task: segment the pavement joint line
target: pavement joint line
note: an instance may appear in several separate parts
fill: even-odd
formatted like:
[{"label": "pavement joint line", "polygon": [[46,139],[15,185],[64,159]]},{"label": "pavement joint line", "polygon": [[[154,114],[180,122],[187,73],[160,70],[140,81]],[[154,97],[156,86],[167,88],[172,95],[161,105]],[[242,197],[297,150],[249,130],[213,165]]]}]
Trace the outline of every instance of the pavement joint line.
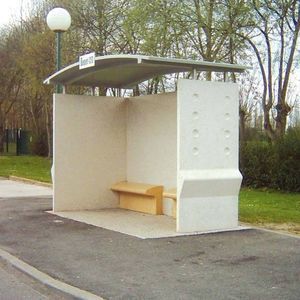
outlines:
[{"label": "pavement joint line", "polygon": [[277,230],[271,229],[258,226],[256,226],[252,224],[244,222],[240,222],[240,226],[250,227],[248,228],[252,229],[259,230],[282,235],[295,238],[300,238],[300,235],[295,234],[297,233],[293,233]]},{"label": "pavement joint line", "polygon": [[89,300],[106,300],[101,297],[84,290],[78,288],[58,280],[40,271],[32,266],[28,264],[4,250],[0,248],[0,257],[24,273],[32,277],[45,285],[75,297],[76,299]]},{"label": "pavement joint line", "polygon": [[295,238],[300,239],[300,235],[295,234],[281,231],[278,230],[274,230],[260,227],[252,226],[253,229],[264,231],[277,234],[281,235]]}]

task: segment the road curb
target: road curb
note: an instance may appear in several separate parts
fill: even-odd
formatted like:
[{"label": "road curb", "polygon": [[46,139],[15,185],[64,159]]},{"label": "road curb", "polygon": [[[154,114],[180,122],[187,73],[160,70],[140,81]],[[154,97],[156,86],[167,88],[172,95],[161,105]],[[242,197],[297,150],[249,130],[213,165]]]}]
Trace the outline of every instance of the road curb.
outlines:
[{"label": "road curb", "polygon": [[69,295],[77,299],[88,300],[105,300],[101,297],[84,290],[78,288],[60,281],[42,272],[12,255],[4,250],[0,248],[0,257],[4,260],[12,265],[16,268],[21,271],[49,287],[53,288]]},{"label": "road curb", "polygon": [[50,183],[42,182],[30,179],[14,176],[9,176],[9,180],[17,181],[27,183],[41,186],[48,187],[52,188],[52,184]]}]

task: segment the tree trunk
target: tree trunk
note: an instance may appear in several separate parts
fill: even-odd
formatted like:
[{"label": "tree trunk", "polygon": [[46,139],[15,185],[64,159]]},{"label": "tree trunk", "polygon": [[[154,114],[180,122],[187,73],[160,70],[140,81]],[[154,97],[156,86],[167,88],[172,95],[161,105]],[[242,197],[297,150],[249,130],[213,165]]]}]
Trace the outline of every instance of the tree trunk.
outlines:
[{"label": "tree trunk", "polygon": [[287,121],[287,117],[290,111],[291,111],[291,107],[286,103],[285,102],[282,104],[278,104],[276,105],[277,115],[275,119],[276,123],[276,130],[275,128],[276,138],[278,138],[279,139],[284,136],[286,128]]},{"label": "tree trunk", "polygon": [[242,109],[240,107],[239,114],[239,131],[240,141],[242,144],[245,140],[245,130],[246,116],[246,112]]},{"label": "tree trunk", "polygon": [[134,89],[133,90],[133,95],[134,97],[139,96],[140,96],[140,92],[139,85],[136,85]]},{"label": "tree trunk", "polygon": [[5,134],[5,130],[4,126],[0,125],[0,153],[3,153],[4,152],[4,148]]}]

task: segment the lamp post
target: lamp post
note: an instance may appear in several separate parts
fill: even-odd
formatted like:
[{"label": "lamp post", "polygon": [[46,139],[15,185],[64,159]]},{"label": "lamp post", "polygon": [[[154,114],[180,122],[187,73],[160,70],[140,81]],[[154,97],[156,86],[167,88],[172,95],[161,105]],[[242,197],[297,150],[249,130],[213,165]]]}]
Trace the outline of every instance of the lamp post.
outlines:
[{"label": "lamp post", "polygon": [[[47,18],[47,24],[50,29],[56,33],[56,71],[59,71],[61,68],[61,36],[63,32],[67,31],[71,24],[71,17],[68,11],[62,8],[57,7],[53,9],[48,13]],[[56,86],[56,93],[61,93],[62,91],[62,87],[59,83]]]}]

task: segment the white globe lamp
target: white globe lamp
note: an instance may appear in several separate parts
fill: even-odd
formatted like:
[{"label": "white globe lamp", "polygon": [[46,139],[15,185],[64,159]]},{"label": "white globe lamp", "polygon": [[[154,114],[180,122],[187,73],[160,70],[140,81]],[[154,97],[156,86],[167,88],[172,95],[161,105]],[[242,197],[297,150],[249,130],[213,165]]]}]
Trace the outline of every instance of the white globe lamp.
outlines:
[{"label": "white globe lamp", "polygon": [[47,24],[50,29],[55,32],[63,32],[68,30],[71,24],[71,17],[68,11],[62,8],[58,7],[53,9],[48,13],[47,18]]}]

